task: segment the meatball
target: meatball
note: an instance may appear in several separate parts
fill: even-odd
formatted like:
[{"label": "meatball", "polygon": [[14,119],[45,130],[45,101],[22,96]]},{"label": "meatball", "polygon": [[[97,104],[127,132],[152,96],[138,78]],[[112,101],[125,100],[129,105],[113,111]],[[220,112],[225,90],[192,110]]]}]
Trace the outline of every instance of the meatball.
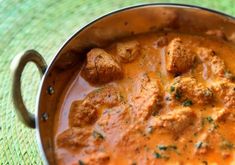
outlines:
[{"label": "meatball", "polygon": [[91,132],[89,129],[85,128],[75,128],[73,127],[66,130],[57,136],[57,143],[58,147],[62,147],[66,148],[77,149],[86,145],[87,139],[90,136]]},{"label": "meatball", "polygon": [[136,59],[136,58],[140,53],[140,46],[139,42],[135,41],[129,41],[127,42],[118,43],[117,46],[117,57],[120,62],[126,63],[131,62]]},{"label": "meatball", "polygon": [[174,99],[178,101],[185,101],[190,100],[194,104],[204,105],[209,103],[211,102],[213,98],[213,94],[211,90],[200,83],[196,81],[197,80],[191,77],[178,77],[176,78],[175,78],[174,82],[171,86],[170,88],[171,94]]},{"label": "meatball", "polygon": [[87,53],[87,58],[86,63],[81,72],[82,76],[88,81],[91,83],[96,84],[102,84],[110,82],[114,80],[121,79],[123,76],[123,72],[121,67],[113,58],[113,57],[102,49],[96,48],[93,49]]},{"label": "meatball", "polygon": [[188,107],[184,107],[182,108],[173,110],[167,114],[159,116],[152,121],[152,127],[156,129],[159,129],[164,128],[161,130],[164,130],[179,134],[182,133],[183,130],[192,124],[196,118],[196,116],[192,109]]},{"label": "meatball", "polygon": [[179,38],[174,38],[169,44],[167,48],[166,61],[166,66],[168,71],[175,74],[183,73],[190,69],[193,64],[195,59],[195,55],[187,45],[183,43],[183,41]]}]

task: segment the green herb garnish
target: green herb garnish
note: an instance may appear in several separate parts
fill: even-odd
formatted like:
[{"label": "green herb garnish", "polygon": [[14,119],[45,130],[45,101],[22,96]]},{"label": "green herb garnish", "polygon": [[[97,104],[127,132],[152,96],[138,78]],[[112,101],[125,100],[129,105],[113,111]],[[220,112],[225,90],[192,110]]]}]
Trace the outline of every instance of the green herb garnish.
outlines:
[{"label": "green herb garnish", "polygon": [[181,94],[179,90],[176,90],[175,95],[176,100],[180,100],[181,98]]},{"label": "green herb garnish", "polygon": [[201,142],[196,143],[195,147],[198,149],[202,148],[203,144],[203,142],[199,141]]},{"label": "green herb garnish", "polygon": [[154,152],[154,157],[157,158],[162,158],[162,155],[160,153]]},{"label": "green herb garnish", "polygon": [[175,87],[173,86],[171,86],[170,89],[170,93],[174,92],[175,91]]},{"label": "green herb garnish", "polygon": [[184,107],[187,107],[192,105],[193,104],[191,100],[186,100],[182,103]]},{"label": "green herb garnish", "polygon": [[177,146],[175,145],[165,145],[159,144],[161,145],[157,145],[156,148],[161,151],[165,152],[166,151],[173,151],[177,153],[178,154],[180,154],[177,149]]},{"label": "green herb garnish", "polygon": [[216,129],[220,126],[214,123],[213,124],[213,129]]},{"label": "green herb garnish", "polygon": [[210,123],[212,123],[214,120],[213,121],[212,117],[209,116],[205,119]]},{"label": "green herb garnish", "polygon": [[168,160],[169,158],[169,156],[163,155],[157,152],[154,152],[154,157],[158,159],[163,159]]},{"label": "green herb garnish", "polygon": [[156,147],[160,150],[165,150],[163,151],[167,150],[168,147],[164,145],[159,145]]}]

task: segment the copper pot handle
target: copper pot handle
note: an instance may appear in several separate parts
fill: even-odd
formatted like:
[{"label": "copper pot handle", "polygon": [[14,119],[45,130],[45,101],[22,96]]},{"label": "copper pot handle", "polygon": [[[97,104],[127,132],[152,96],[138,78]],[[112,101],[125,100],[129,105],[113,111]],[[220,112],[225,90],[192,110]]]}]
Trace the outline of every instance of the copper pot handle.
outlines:
[{"label": "copper pot handle", "polygon": [[47,66],[47,65],[44,59],[43,58],[37,51],[33,50],[29,50],[25,52],[16,56],[13,60],[11,64],[12,84],[12,98],[15,109],[20,120],[27,126],[31,128],[35,128],[35,115],[29,112],[26,107],[23,100],[21,90],[21,76],[24,69],[24,68],[28,62],[33,62],[37,67],[40,73],[41,77],[45,73]]}]

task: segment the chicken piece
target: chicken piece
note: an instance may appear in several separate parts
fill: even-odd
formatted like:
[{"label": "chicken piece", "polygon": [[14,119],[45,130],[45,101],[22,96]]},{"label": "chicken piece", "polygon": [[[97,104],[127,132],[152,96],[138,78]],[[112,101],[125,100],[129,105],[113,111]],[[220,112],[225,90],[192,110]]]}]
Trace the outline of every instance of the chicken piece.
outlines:
[{"label": "chicken piece", "polygon": [[195,55],[187,45],[183,43],[183,41],[179,38],[174,38],[169,44],[167,48],[166,61],[166,66],[168,71],[175,74],[183,73],[190,69],[190,68],[193,64],[195,59]]},{"label": "chicken piece", "polygon": [[140,45],[138,41],[126,41],[128,42],[117,43],[117,55],[118,61],[122,62],[123,63],[128,63],[134,61],[136,58],[140,53]]},{"label": "chicken piece", "polygon": [[93,123],[97,120],[98,116],[98,110],[102,105],[102,107],[106,106],[106,107],[110,108],[119,104],[120,102],[120,94],[116,88],[111,86],[107,86],[102,88],[101,88],[94,91],[87,95],[86,97],[83,101],[77,100],[79,101],[74,101],[71,107],[69,118],[70,126],[78,127],[81,126],[88,125]]},{"label": "chicken piece", "polygon": [[184,107],[180,109],[176,109],[172,111],[167,114],[158,116],[158,117],[153,119],[153,121],[151,121],[151,125],[153,129],[161,129],[162,127],[162,130],[169,131],[177,134],[181,134],[184,129],[193,124],[196,118],[196,115],[191,108],[187,107]]},{"label": "chicken piece", "polygon": [[133,107],[136,114],[136,118],[139,120],[147,119],[150,115],[153,115],[157,113],[160,109],[163,99],[163,91],[162,86],[160,82],[157,78],[152,77],[148,76],[150,75],[144,74],[141,78],[140,86],[138,86],[136,95],[133,98]]},{"label": "chicken piece", "polygon": [[72,127],[79,127],[91,124],[95,122],[97,120],[98,116],[97,108],[94,107],[91,103],[87,102],[83,103],[85,102],[78,100],[80,101],[74,101],[71,106],[69,116],[69,125]]},{"label": "chicken piece", "polygon": [[87,53],[87,58],[86,63],[81,72],[82,76],[88,81],[91,83],[96,84],[102,84],[110,82],[114,80],[121,79],[123,76],[123,72],[121,66],[113,59],[111,55],[106,52],[102,49],[96,48],[94,48]]},{"label": "chicken piece", "polygon": [[81,161],[79,162],[82,162],[86,165],[104,165],[108,164],[110,159],[109,155],[103,152],[97,152],[99,153],[94,153],[90,155],[88,156],[90,157],[85,158],[84,161],[79,160]]},{"label": "chicken piece", "polygon": [[226,109],[227,108],[235,108],[235,84],[227,81],[222,81],[212,87],[212,89],[216,94],[219,98],[220,99],[221,99]]},{"label": "chicken piece", "polygon": [[200,83],[197,82],[196,79],[195,79],[191,77],[177,77],[174,81],[170,88],[171,94],[175,100],[182,101],[191,100],[193,104],[205,105],[211,102],[213,98],[213,94],[211,90]]},{"label": "chicken piece", "polygon": [[212,49],[204,48],[199,48],[197,53],[199,58],[200,58],[200,60],[211,68],[211,72],[215,75],[221,77],[225,77],[226,69],[225,65],[223,60],[219,58],[216,54]]},{"label": "chicken piece", "polygon": [[86,143],[88,138],[91,134],[91,133],[90,129],[86,128],[77,128],[73,127],[66,130],[57,136],[57,143],[58,147],[61,147],[73,149],[80,149],[78,148],[83,147],[88,143]]},{"label": "chicken piece", "polygon": [[120,93],[116,87],[109,85],[102,88],[100,88],[94,91],[87,95],[86,99],[83,101],[86,103],[91,104],[96,107],[104,106],[111,107],[118,105],[120,102]]},{"label": "chicken piece", "polygon": [[225,34],[222,30],[216,29],[212,30],[208,30],[206,33],[206,35],[212,36],[226,41],[227,39],[226,35]]}]

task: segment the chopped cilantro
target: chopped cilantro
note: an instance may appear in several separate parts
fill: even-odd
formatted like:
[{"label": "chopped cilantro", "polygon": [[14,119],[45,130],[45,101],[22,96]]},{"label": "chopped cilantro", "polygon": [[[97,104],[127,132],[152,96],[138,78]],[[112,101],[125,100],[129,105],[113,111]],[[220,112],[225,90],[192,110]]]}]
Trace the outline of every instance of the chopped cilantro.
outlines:
[{"label": "chopped cilantro", "polygon": [[176,90],[175,96],[176,100],[180,100],[181,98],[181,94],[179,90]]},{"label": "chopped cilantro", "polygon": [[193,104],[191,100],[186,100],[182,103],[184,107],[187,107],[192,105]]},{"label": "chopped cilantro", "polygon": [[212,123],[214,120],[213,121],[212,117],[209,116],[206,118],[209,123]]},{"label": "chopped cilantro", "polygon": [[154,157],[157,158],[162,158],[162,155],[160,153],[154,152]]},{"label": "chopped cilantro", "polygon": [[214,123],[213,124],[213,129],[216,129],[220,126]]},{"label": "chopped cilantro", "polygon": [[195,147],[198,149],[202,148],[203,144],[203,142],[199,141],[201,142],[196,143]]},{"label": "chopped cilantro", "polygon": [[171,86],[170,89],[170,93],[174,92],[175,91],[175,87],[173,86]]},{"label": "chopped cilantro", "polygon": [[161,144],[157,146],[158,149],[163,151],[170,150],[177,150],[177,146],[173,145],[163,145]]},{"label": "chopped cilantro", "polygon": [[157,152],[154,152],[154,157],[158,159],[163,159],[168,160],[169,158],[169,156],[163,155]]},{"label": "chopped cilantro", "polygon": [[163,145],[159,145],[156,147],[160,150],[167,150],[167,146]]}]

